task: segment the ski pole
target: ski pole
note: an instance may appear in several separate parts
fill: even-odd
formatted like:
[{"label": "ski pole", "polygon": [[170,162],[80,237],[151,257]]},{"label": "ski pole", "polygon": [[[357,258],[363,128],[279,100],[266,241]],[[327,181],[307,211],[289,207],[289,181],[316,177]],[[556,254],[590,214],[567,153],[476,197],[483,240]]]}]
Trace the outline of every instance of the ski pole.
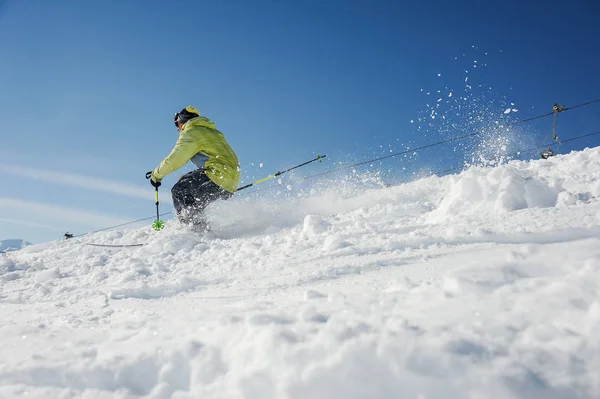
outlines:
[{"label": "ski pole", "polygon": [[[154,230],[160,230],[164,228],[164,222],[160,220],[159,207],[159,198],[158,187],[155,187],[155,196],[156,200],[155,204],[156,206],[156,219],[153,223],[152,226]],[[151,173],[153,172],[149,172],[146,174],[146,178],[149,179],[151,178]]]},{"label": "ski pole", "polygon": [[158,187],[155,188],[156,198],[156,210],[157,214],[156,219],[153,223],[152,226],[156,231],[160,230],[164,228],[164,223],[161,219],[160,221],[159,208],[159,204]]},{"label": "ski pole", "polygon": [[274,174],[269,175],[261,179],[254,182],[238,188],[237,191],[239,191],[261,183],[285,173],[313,162],[317,161],[322,162],[322,159],[326,157],[326,155],[320,156],[322,155],[317,154],[317,157],[311,160],[307,161],[303,163],[287,169],[283,171],[279,171]]}]

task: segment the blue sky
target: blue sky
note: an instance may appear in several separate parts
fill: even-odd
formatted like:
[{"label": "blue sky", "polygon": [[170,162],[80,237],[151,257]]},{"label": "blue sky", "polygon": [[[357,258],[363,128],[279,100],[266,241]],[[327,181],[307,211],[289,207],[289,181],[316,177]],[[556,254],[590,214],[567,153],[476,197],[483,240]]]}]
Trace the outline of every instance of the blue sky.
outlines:
[{"label": "blue sky", "polygon": [[[186,105],[193,105],[215,122],[241,158],[243,184],[310,159],[318,153],[329,155],[326,163],[309,165],[295,176],[307,176],[492,126],[495,121],[513,121],[550,112],[555,102],[571,106],[600,98],[597,22],[600,6],[597,1],[514,1],[492,2],[308,0],[302,1],[148,1],[0,0],[0,170],[4,171],[0,192],[0,238],[22,238],[36,243],[60,238],[64,232],[82,233],[154,215],[154,194],[143,175],[167,156],[177,137],[172,115]],[[407,157],[392,158],[372,167],[384,169],[389,179],[405,179],[422,170],[440,170],[462,164],[478,144],[471,142],[426,150]],[[558,131],[562,139],[600,131],[600,103],[559,114]],[[510,131],[511,150],[539,145],[552,128],[552,118],[546,118]],[[189,166],[165,178],[161,199],[163,212],[171,210],[167,190]],[[600,144],[600,135],[564,144],[563,152]],[[504,109],[519,110],[504,115]]]}]

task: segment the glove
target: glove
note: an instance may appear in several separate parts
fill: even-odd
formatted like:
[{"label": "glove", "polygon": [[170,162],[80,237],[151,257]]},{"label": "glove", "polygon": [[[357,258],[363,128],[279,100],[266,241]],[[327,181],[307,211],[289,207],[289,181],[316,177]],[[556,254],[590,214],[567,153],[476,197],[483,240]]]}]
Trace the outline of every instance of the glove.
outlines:
[{"label": "glove", "polygon": [[152,175],[152,171],[150,171],[146,173],[146,178],[150,180],[151,185],[156,188],[160,187],[161,186],[161,182],[159,181],[155,181]]}]

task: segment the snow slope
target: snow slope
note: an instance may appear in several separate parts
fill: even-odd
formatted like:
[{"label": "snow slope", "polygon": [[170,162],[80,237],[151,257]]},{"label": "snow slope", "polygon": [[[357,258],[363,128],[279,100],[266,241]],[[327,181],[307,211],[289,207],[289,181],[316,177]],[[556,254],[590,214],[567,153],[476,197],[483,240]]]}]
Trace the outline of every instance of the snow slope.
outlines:
[{"label": "snow slope", "polygon": [[[600,148],[595,148],[530,163],[517,161],[494,168],[472,168],[458,175],[426,178],[400,186],[360,190],[336,188],[293,197],[285,201],[241,197],[213,206],[210,213],[216,231],[201,238],[172,222],[160,233],[147,228],[97,234],[34,246],[0,255],[0,397],[59,398],[498,398],[600,398]],[[87,243],[148,243],[142,247],[120,248],[93,247]]]},{"label": "snow slope", "polygon": [[31,243],[22,239],[7,239],[3,240],[0,240],[0,253],[22,248],[29,245],[33,245]]}]

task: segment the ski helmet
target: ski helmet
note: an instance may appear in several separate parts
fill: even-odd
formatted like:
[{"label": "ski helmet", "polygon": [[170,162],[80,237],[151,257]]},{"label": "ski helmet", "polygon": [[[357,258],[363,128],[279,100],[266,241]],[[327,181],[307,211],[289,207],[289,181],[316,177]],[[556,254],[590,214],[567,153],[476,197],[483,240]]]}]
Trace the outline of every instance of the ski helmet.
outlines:
[{"label": "ski helmet", "polygon": [[201,114],[200,113],[195,107],[191,106],[187,106],[179,112],[176,113],[174,118],[174,122],[176,127],[178,126],[178,123],[184,124],[191,119],[199,116]]}]

